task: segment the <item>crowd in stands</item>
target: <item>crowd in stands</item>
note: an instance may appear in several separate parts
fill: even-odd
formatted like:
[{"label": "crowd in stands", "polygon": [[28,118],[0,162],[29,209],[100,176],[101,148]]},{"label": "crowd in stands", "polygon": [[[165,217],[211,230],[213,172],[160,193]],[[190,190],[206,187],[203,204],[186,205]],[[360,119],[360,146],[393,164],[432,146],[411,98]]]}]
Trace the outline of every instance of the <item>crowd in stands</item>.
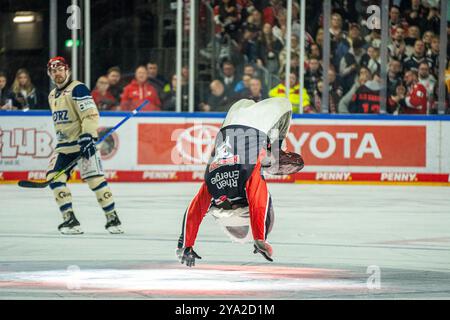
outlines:
[{"label": "crowd in stands", "polygon": [[0,71],[0,109],[5,110],[18,109],[26,111],[32,109],[48,108],[48,103],[47,94],[37,89],[32,82],[29,72],[25,69],[19,69],[12,84],[8,88],[8,80],[6,74]]},{"label": "crowd in stands", "polygon": [[[300,51],[300,13],[298,2],[294,2],[293,11],[288,94],[284,83],[287,57],[286,34],[286,0],[209,0],[202,3],[214,9],[215,37],[201,53],[201,59],[211,58],[211,54],[216,54],[218,77],[210,82],[205,93],[195,92],[195,112],[227,111],[233,102],[243,98],[259,101],[268,97],[289,97],[295,112],[314,113],[323,113],[324,76],[328,77],[328,113],[380,113],[381,65],[380,52],[382,39],[380,29],[374,26],[366,8],[381,1],[363,0],[348,1],[333,0],[330,24],[330,51],[328,71],[324,74],[323,41],[324,37],[322,1],[307,1],[305,52],[305,72],[302,92],[299,80]],[[392,0],[389,9],[389,26],[386,105],[388,113],[427,114],[437,113],[439,56],[449,54],[440,50],[439,33],[440,23],[439,0]],[[146,98],[150,101],[145,111],[175,111],[177,82],[181,81],[183,111],[187,111],[189,68],[183,67],[181,80],[172,74],[169,79],[159,73],[158,64],[153,60],[134,69],[134,78],[130,81],[125,81],[120,68],[116,65],[97,79],[92,95],[100,110],[130,111]],[[47,105],[46,96],[35,89],[26,70],[20,69],[11,87],[7,90],[6,75],[0,72],[0,108],[33,109]],[[450,62],[447,58],[446,85],[446,113],[450,113],[448,105],[450,86]],[[215,45],[220,50],[211,50]]]}]

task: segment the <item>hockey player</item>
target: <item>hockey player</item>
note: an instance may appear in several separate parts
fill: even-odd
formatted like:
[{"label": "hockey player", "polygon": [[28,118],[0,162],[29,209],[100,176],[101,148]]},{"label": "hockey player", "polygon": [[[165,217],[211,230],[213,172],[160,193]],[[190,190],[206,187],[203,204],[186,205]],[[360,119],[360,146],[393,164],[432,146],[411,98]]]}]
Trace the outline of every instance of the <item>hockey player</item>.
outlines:
[{"label": "hockey player", "polygon": [[234,241],[243,243],[249,241],[254,241],[254,253],[261,253],[267,260],[272,261],[272,247],[267,241],[267,237],[273,226],[274,216],[271,197],[268,191],[266,182],[262,174],[263,168],[273,174],[289,174],[299,171],[303,166],[303,160],[300,155],[281,151],[281,145],[288,132],[293,107],[287,98],[270,98],[257,103],[251,100],[243,99],[235,103],[230,109],[216,138],[214,150],[205,171],[205,181],[185,212],[182,226],[182,230],[178,243],[177,254],[180,261],[188,266],[194,266],[196,258],[201,259],[193,249],[201,221],[208,212],[213,216],[226,234]]},{"label": "hockey player", "polygon": [[[47,67],[48,75],[57,87],[49,93],[49,101],[56,133],[57,143],[55,152],[51,158],[47,175],[47,180],[51,179],[56,173],[64,168],[81,153],[83,157],[77,163],[80,171],[82,180],[86,182],[92,191],[96,194],[97,200],[106,215],[106,223],[105,227],[111,234],[122,233],[121,224],[116,212],[113,197],[103,172],[99,153],[96,148],[95,142],[98,137],[97,131],[98,127],[99,115],[97,108],[86,85],[71,78],[69,67],[64,58],[58,56],[49,60]],[[63,234],[82,234],[83,232],[72,208],[72,195],[66,184],[71,172],[74,168],[72,167],[64,174],[51,183],[50,187],[53,191],[55,199],[63,217],[63,223],[59,225],[58,230]]]}]

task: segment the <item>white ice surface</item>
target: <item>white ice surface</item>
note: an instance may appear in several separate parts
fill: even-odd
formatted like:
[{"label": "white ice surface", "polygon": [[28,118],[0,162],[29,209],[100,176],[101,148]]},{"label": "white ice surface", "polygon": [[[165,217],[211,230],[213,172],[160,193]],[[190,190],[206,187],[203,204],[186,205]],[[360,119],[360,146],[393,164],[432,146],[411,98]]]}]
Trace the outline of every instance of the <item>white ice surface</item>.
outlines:
[{"label": "white ice surface", "polygon": [[[350,285],[357,289],[365,284],[367,266],[375,265],[380,268],[382,288],[395,288],[396,297],[437,296],[450,298],[450,188],[442,187],[324,185],[269,184],[275,210],[275,224],[269,239],[273,246],[275,262],[271,264],[252,252],[251,245],[231,243],[211,217],[206,217],[200,228],[195,249],[204,258],[197,261],[196,273],[190,273],[190,277],[196,275],[205,281],[204,287],[219,290],[262,290],[263,286],[288,290],[290,295],[273,296],[297,298],[324,297],[328,295],[305,295],[302,290],[306,288],[320,289],[333,287],[335,291]],[[62,219],[49,189],[21,189],[14,185],[0,185],[0,297],[38,297],[43,294],[28,288],[10,288],[14,281],[37,281],[53,283],[55,279],[62,279],[68,266],[80,266],[80,276],[86,287],[93,278],[93,287],[104,287],[105,282],[99,278],[123,277],[122,283],[106,283],[107,287],[129,291],[157,290],[155,297],[172,297],[171,293],[157,291],[184,286],[187,267],[178,264],[174,254],[184,211],[200,184],[192,183],[174,183],[122,184],[111,184],[119,215],[126,233],[122,235],[110,235],[104,230],[105,218],[96,202],[95,197],[86,184],[70,184],[75,212],[86,234],[79,236],[62,236],[55,229]],[[265,282],[240,281],[245,275],[236,270],[232,272],[220,266],[242,266],[242,272],[255,272],[251,266],[263,266],[256,273],[265,277]],[[280,272],[277,267],[291,268],[296,282],[272,282],[267,279]],[[330,269],[349,272],[353,275],[339,281]],[[323,270],[304,278],[299,275],[310,267]],[[59,297],[71,297],[62,289],[58,289]],[[136,270],[153,270],[145,275]],[[45,297],[49,297],[50,288],[45,290]],[[366,297],[362,291],[357,297]],[[216,296],[210,292],[203,296]],[[211,276],[211,269],[217,273]]]}]

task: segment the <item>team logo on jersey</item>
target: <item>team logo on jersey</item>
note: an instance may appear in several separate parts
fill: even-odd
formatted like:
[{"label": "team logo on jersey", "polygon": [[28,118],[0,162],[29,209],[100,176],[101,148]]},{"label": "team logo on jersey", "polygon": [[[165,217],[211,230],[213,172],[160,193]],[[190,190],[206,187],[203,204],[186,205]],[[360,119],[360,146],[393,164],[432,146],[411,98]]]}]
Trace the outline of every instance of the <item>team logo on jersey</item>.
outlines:
[{"label": "team logo on jersey", "polygon": [[57,123],[59,123],[64,122],[69,120],[68,114],[68,110],[59,110],[61,111],[57,111],[53,112],[53,121]]},{"label": "team logo on jersey", "polygon": [[94,102],[90,97],[89,99],[88,99],[77,101],[77,104],[80,110],[80,111],[84,112],[83,111],[93,108],[97,107],[96,106]]},{"label": "team logo on jersey", "polygon": [[63,133],[64,132],[58,130],[56,133],[56,136],[58,141],[62,141],[68,139],[67,135]]},{"label": "team logo on jersey", "polygon": [[232,147],[230,143],[229,142],[229,137],[226,137],[226,138],[225,142],[224,142],[216,148],[216,154],[209,166],[209,172],[211,172],[222,166],[227,165],[234,165],[238,163],[240,159],[239,155],[234,155],[232,152]]}]

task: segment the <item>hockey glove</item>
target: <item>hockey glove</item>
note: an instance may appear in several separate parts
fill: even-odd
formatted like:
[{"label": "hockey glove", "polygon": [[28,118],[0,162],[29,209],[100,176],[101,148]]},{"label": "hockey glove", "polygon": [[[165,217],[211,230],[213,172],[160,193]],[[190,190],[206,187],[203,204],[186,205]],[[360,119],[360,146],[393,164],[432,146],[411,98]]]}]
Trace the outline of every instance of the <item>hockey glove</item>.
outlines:
[{"label": "hockey glove", "polygon": [[78,138],[78,143],[80,147],[80,152],[84,158],[88,159],[93,156],[96,152],[96,148],[94,139],[91,134],[87,133],[80,135],[79,140]]},{"label": "hockey glove", "polygon": [[186,248],[177,250],[177,253],[180,259],[180,261],[183,265],[186,261],[186,266],[190,267],[195,266],[195,259],[201,259],[201,257],[194,251],[192,247],[188,247]]}]

